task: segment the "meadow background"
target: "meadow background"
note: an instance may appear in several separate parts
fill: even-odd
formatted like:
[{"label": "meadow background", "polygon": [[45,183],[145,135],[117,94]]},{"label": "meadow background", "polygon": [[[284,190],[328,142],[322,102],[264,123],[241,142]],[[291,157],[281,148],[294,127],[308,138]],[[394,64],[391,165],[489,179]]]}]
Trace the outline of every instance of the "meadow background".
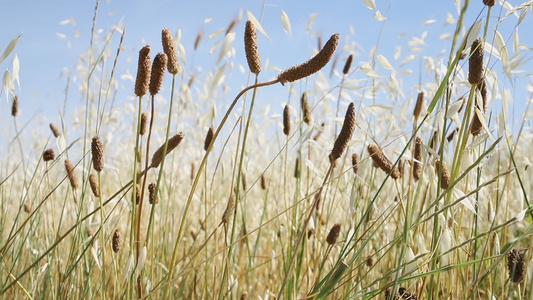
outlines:
[{"label": "meadow background", "polygon": [[[320,298],[347,299],[395,298],[414,299],[532,299],[531,226],[531,113],[530,106],[533,89],[531,54],[532,2],[498,2],[490,9],[481,1],[403,1],[377,2],[369,0],[324,2],[198,1],[193,3],[124,1],[68,2],[7,1],[1,4],[0,63],[3,78],[0,94],[1,145],[0,176],[1,295],[5,298],[152,298],[224,299]],[[333,33],[340,33],[339,45],[330,62],[318,73],[291,83],[261,87],[244,95],[230,114],[223,118],[235,96],[257,79],[248,69],[243,41],[245,21],[254,19],[262,68],[257,81],[272,81],[280,72],[315,55]],[[152,60],[162,50],[161,29],[171,31],[181,69],[175,76],[167,72],[157,96],[139,99],[134,93],[140,48],[150,44]],[[470,45],[476,37],[484,37],[484,76],[489,92],[482,133],[475,137],[468,132],[480,89],[468,83]],[[327,158],[343,124],[349,103],[355,103],[356,127],[347,149],[334,166]],[[183,140],[159,168],[152,168],[139,180],[139,192],[133,190],[131,182],[165,140],[183,131]],[[375,143],[403,173],[397,180],[375,166],[367,148]],[[154,102],[154,123],[151,136],[137,134],[140,112],[149,113]],[[100,137],[105,164],[102,172],[94,172],[92,145],[94,136]],[[523,262],[523,279],[516,283],[509,274],[509,252]],[[210,125],[216,129],[222,128],[212,150],[203,144]],[[445,179],[434,162],[437,158],[449,165],[450,185],[441,188]],[[90,174],[97,175],[102,197],[95,196],[88,183]],[[158,204],[150,206],[148,184],[157,182]],[[413,159],[415,135],[422,139],[422,159]],[[64,167],[65,160],[72,161],[78,182],[75,186]],[[307,120],[301,99],[305,92],[311,112]],[[415,162],[423,165],[420,179],[412,178]],[[55,158],[44,163],[42,152],[52,148]],[[454,60],[464,39],[464,59]],[[419,115],[413,116],[417,99],[423,99]],[[350,54],[354,59],[347,73],[342,71]],[[142,209],[134,202],[135,194],[143,194]],[[50,122],[60,130],[57,138],[50,130]],[[18,98],[17,114],[12,111],[15,94]],[[351,155],[360,157],[354,171]]]}]

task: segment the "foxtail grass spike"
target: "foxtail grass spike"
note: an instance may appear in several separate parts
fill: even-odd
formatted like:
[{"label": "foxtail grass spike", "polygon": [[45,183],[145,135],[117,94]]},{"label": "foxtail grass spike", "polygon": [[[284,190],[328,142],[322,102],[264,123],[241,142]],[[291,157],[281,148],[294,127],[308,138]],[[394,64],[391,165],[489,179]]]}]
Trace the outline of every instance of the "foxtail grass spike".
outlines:
[{"label": "foxtail grass spike", "polygon": [[261,189],[263,190],[267,190],[268,186],[267,180],[264,174],[262,174],[261,177]]},{"label": "foxtail grass spike", "polygon": [[524,253],[519,251],[513,248],[508,254],[507,260],[508,264],[509,278],[511,282],[515,283],[519,283],[524,280],[525,272],[524,257]]},{"label": "foxtail grass spike", "polygon": [[146,113],[142,113],[141,117],[140,134],[141,135],[142,135],[146,134],[147,130],[148,118],[148,114]]},{"label": "foxtail grass spike", "polygon": [[287,137],[290,133],[291,129],[290,114],[289,105],[287,104],[284,109],[283,116],[283,132]]},{"label": "foxtail grass spike", "polygon": [[95,171],[100,172],[102,171],[104,166],[103,151],[103,145],[99,137],[97,136],[96,136],[92,138],[91,148],[93,167]]},{"label": "foxtail grass spike", "polygon": [[53,149],[48,149],[43,152],[43,161],[47,162],[55,159],[55,153]]},{"label": "foxtail grass spike", "polygon": [[149,203],[153,205],[153,204],[157,204],[159,201],[156,192],[156,185],[155,183],[151,183],[148,185],[149,197]]},{"label": "foxtail grass spike", "polygon": [[79,186],[77,177],[74,170],[74,167],[70,161],[70,160],[66,159],[64,163],[65,165],[65,169],[67,173],[67,176],[69,180],[70,184],[73,189],[77,189],[78,187]]},{"label": "foxtail grass spike", "polygon": [[[437,160],[436,158],[435,163],[436,168],[435,168],[437,176],[441,174],[441,189],[445,190],[449,188],[450,182],[450,173],[448,168],[445,162],[441,162],[438,158]],[[442,172],[441,170],[442,167]]]},{"label": "foxtail grass spike", "polygon": [[145,45],[139,52],[138,66],[136,79],[135,86],[135,95],[140,96],[138,97],[144,96],[147,92],[149,84],[150,79],[151,67],[151,61],[150,54],[151,48],[149,45]]},{"label": "foxtail grass spike", "polygon": [[349,73],[350,69],[353,59],[353,56],[354,55],[350,54],[346,61],[346,62],[343,69],[343,74],[345,75]]},{"label": "foxtail grass spike", "polygon": [[160,52],[156,56],[152,65],[151,75],[150,76],[149,91],[152,96],[158,94],[162,84],[166,66],[168,61],[167,54]]},{"label": "foxtail grass spike", "polygon": [[418,297],[415,295],[409,292],[404,288],[402,287],[399,288],[399,293],[403,300],[418,300]]},{"label": "foxtail grass spike", "polygon": [[292,82],[304,78],[313,74],[317,72],[325,66],[329,62],[333,55],[338,45],[340,38],[340,34],[336,34],[332,35],[328,41],[324,46],[314,57],[300,65],[294,66],[282,72],[278,76],[278,80],[283,84],[287,82]]},{"label": "foxtail grass spike", "polygon": [[113,235],[112,240],[112,248],[115,253],[117,253],[121,250],[122,244],[122,240],[120,231],[117,229],[116,229]]},{"label": "foxtail grass spike", "polygon": [[377,145],[373,144],[372,144],[368,146],[368,151],[375,165],[385,172],[387,173],[391,173],[391,177],[394,179],[398,179],[401,175],[397,167],[393,169],[393,165],[391,161],[384,155],[382,151]]},{"label": "foxtail grass spike", "polygon": [[215,132],[214,126],[213,128],[212,125],[208,130],[208,131],[205,138],[204,145],[204,150],[207,151],[213,139]]},{"label": "foxtail grass spike", "polygon": [[244,38],[245,52],[247,60],[248,65],[251,72],[257,75],[261,72],[261,62],[258,50],[257,41],[257,33],[253,24],[250,20],[247,20],[246,23]]},{"label": "foxtail grass spike", "polygon": [[52,123],[50,123],[50,128],[54,136],[54,137],[58,138],[61,134],[58,128]]},{"label": "foxtail grass spike", "polygon": [[201,41],[203,36],[203,32],[201,30],[197,35],[196,39],[195,40],[194,46],[194,50],[198,50],[197,49]]},{"label": "foxtail grass spike", "polygon": [[414,178],[417,182],[420,178],[420,177],[422,170],[422,166],[420,162],[422,161],[422,139],[418,136],[415,138],[414,151],[413,173]]},{"label": "foxtail grass spike", "polygon": [[483,0],[483,3],[487,6],[491,7],[495,5],[495,0]]},{"label": "foxtail grass spike", "polygon": [[163,48],[168,60],[167,65],[167,70],[172,74],[177,74],[180,70],[180,66],[178,60],[174,42],[171,34],[168,28],[164,28],[162,31],[162,42]]},{"label": "foxtail grass spike", "polygon": [[327,234],[326,242],[330,245],[334,245],[337,241],[338,238],[340,234],[341,224],[337,223],[335,224],[334,224],[330,230],[328,236]]},{"label": "foxtail grass spike", "polygon": [[303,121],[307,124],[309,125],[310,124],[312,120],[311,113],[308,101],[308,97],[306,92],[304,92],[301,97],[301,105],[303,117]]},{"label": "foxtail grass spike", "polygon": [[352,156],[352,167],[354,174],[357,174],[360,162],[360,158],[358,154],[357,153],[353,153]]},{"label": "foxtail grass spike", "polygon": [[222,222],[223,224],[227,224],[230,220],[233,215],[235,207],[235,196],[232,194],[229,198],[226,209],[224,212],[222,216]]},{"label": "foxtail grass spike", "polygon": [[422,91],[421,90],[418,94],[417,99],[413,113],[413,114],[416,120],[420,115],[423,103],[424,97],[424,92]]},{"label": "foxtail grass spike", "polygon": [[155,168],[159,167],[160,163],[161,163],[164,156],[165,156],[177,147],[183,139],[184,135],[183,133],[178,133],[169,139],[166,151],[166,153],[164,153],[165,144],[161,145],[156,151],[152,157],[152,161],[150,167]]},{"label": "foxtail grass spike", "polygon": [[12,108],[12,112],[11,113],[13,117],[16,117],[18,115],[19,111],[19,100],[17,95],[16,94],[13,98]]},{"label": "foxtail grass spike", "polygon": [[356,124],[355,117],[355,108],[353,103],[350,103],[347,109],[342,128],[335,142],[332,150],[329,156],[330,163],[334,163],[337,159],[341,157],[348,144],[351,139]]},{"label": "foxtail grass spike", "polygon": [[94,174],[90,174],[89,177],[89,181],[90,187],[95,197],[100,197],[100,193],[99,189],[98,180],[97,176]]},{"label": "foxtail grass spike", "polygon": [[469,66],[468,79],[469,83],[475,86],[481,83],[483,76],[483,56],[484,42],[482,38],[478,38],[473,41],[471,48],[469,62]]}]

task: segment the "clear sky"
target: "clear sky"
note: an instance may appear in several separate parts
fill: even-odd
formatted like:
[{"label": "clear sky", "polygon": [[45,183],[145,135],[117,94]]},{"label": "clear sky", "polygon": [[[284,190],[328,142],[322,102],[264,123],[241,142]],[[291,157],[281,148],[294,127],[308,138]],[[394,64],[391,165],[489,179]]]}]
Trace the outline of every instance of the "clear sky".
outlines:
[{"label": "clear sky", "polygon": [[[205,1],[177,1],[101,0],[99,4],[96,27],[104,33],[110,33],[113,25],[119,25],[126,28],[123,48],[118,65],[119,84],[125,85],[123,98],[133,95],[133,84],[126,79],[120,79],[120,75],[125,73],[136,74],[137,52],[144,44],[150,44],[155,51],[161,51],[160,33],[162,28],[167,27],[174,33],[181,28],[182,34],[181,44],[185,45],[190,62],[194,41],[199,31],[204,31],[206,36],[229,25],[230,21],[242,13],[245,21],[247,10],[262,20],[263,27],[271,39],[259,36],[260,56],[269,58],[271,64],[284,68],[304,61],[312,55],[317,42],[313,35],[320,31],[325,41],[330,34],[339,32],[343,38],[342,45],[346,45],[347,41],[356,42],[359,52],[354,64],[358,65],[358,60],[368,60],[368,53],[377,43],[380,32],[382,32],[378,52],[388,58],[395,67],[402,63],[393,59],[397,46],[402,46],[402,57],[409,51],[408,42],[427,33],[418,55],[437,56],[440,51],[447,50],[442,56],[447,57],[451,40],[440,39],[441,34],[453,33],[456,24],[445,25],[449,14],[457,20],[458,12],[452,0],[430,0],[376,1],[376,10],[369,9],[363,0],[345,1],[326,1],[322,0],[298,1],[269,0]],[[22,35],[15,51],[20,61],[20,88],[15,87],[21,103],[21,120],[35,122],[41,118],[56,119],[57,111],[63,100],[66,81],[63,70],[68,70],[75,76],[80,55],[89,48],[90,36],[96,1],[57,1],[1,0],[0,5],[0,54],[14,37]],[[209,50],[214,42],[205,37],[194,59],[194,64],[212,66],[217,54],[210,55]],[[486,14],[481,0],[473,0],[471,4],[470,13],[464,24],[471,25],[477,17],[484,18]],[[0,122],[5,130],[6,122],[10,122],[10,103],[2,90],[0,101]],[[236,56],[245,65],[242,44],[243,21],[235,28],[236,38],[233,44],[237,52]],[[289,16],[293,34],[289,37],[283,29],[281,19],[282,10]],[[506,42],[512,43],[512,26],[500,29]],[[520,28],[533,28],[532,17],[529,11]],[[13,54],[0,65],[2,73],[7,69],[11,70]],[[305,32],[312,13],[318,13],[310,33]],[[497,5],[493,12],[494,20],[507,11]],[[530,33],[521,34],[521,42],[533,45]],[[82,94],[73,92],[69,97],[82,103]],[[265,74],[264,80],[273,78],[277,74],[273,71]],[[118,36],[112,40],[111,49],[116,49],[118,45]],[[385,21],[376,20],[377,10],[385,17]],[[418,73],[418,62],[413,62],[411,69]],[[513,17],[509,24],[516,25],[517,17]],[[524,67],[531,72],[533,66]],[[414,89],[408,83],[406,89]]]}]

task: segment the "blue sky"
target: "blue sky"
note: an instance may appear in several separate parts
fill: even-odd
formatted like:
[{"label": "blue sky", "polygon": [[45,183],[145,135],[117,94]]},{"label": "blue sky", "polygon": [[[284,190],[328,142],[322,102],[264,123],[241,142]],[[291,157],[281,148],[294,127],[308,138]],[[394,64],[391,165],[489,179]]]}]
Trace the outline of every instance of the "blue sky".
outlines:
[{"label": "blue sky", "polygon": [[[262,23],[271,40],[259,36],[259,45],[261,56],[270,58],[270,63],[283,68],[305,61],[311,55],[317,41],[305,32],[311,13],[318,13],[312,32],[322,32],[325,41],[330,34],[338,32],[345,38],[356,41],[360,49],[359,58],[366,60],[370,49],[376,45],[381,29],[382,33],[379,52],[389,58],[393,57],[397,45],[406,45],[408,41],[427,32],[426,44],[421,55],[435,56],[443,49],[448,56],[450,41],[439,39],[439,35],[453,32],[455,25],[445,25],[448,12],[456,19],[458,14],[453,1],[433,0],[377,1],[376,8],[388,19],[383,22],[375,19],[375,12],[366,7],[363,0],[347,1],[286,1],[280,0],[256,1],[248,0],[226,1],[151,1],[102,0],[99,4],[96,26],[105,33],[122,20],[126,33],[120,60],[118,74],[128,71],[135,75],[137,52],[145,44],[151,44],[155,51],[160,51],[160,32],[163,27],[168,27],[172,32],[182,29],[182,41],[190,55],[198,31],[203,30],[207,35],[227,26],[242,10],[245,20],[247,9],[258,18],[263,14]],[[80,55],[89,48],[90,36],[96,1],[56,1],[2,0],[0,4],[0,52],[17,35],[22,35],[14,52],[20,60],[20,79],[21,89],[15,89],[21,101],[21,120],[26,121],[36,116],[56,120],[57,111],[63,100],[66,80],[61,74],[66,68],[74,72]],[[194,63],[201,66],[204,62],[213,62],[215,55],[208,55],[208,49],[213,43],[204,38],[201,51],[196,54]],[[470,13],[465,24],[470,25],[484,8],[481,0],[471,1]],[[6,101],[6,95],[2,91],[0,115],[3,126],[9,121],[10,103]],[[244,56],[241,50],[244,21],[235,28],[237,34],[234,45],[244,65]],[[291,20],[292,36],[287,36],[281,24],[281,10],[285,11]],[[11,67],[12,56],[0,65],[2,73]],[[521,28],[533,28],[529,12]],[[529,33],[521,35],[521,42],[531,45],[531,37]],[[83,96],[79,93],[72,92],[69,96],[74,103]],[[493,13],[494,18],[506,12],[497,5]],[[512,30],[512,26],[504,33],[504,38],[508,39]],[[114,38],[111,49],[118,47],[118,38]],[[421,25],[427,19],[434,19],[436,23]],[[263,79],[270,79],[276,73],[268,73]],[[131,96],[134,90],[132,85],[130,94],[124,89],[125,96]],[[204,21],[208,18],[213,18],[209,24]],[[75,22],[62,24],[67,19]],[[509,23],[516,24],[516,17]],[[352,26],[354,34],[349,31]],[[479,16],[484,17],[485,11]]]}]

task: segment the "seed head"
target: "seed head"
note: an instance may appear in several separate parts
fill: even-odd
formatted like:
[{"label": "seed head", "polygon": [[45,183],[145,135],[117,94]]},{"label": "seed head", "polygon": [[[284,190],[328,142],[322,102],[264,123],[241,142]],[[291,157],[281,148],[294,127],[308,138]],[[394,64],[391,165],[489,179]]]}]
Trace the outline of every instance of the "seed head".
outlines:
[{"label": "seed head", "polygon": [[524,253],[519,251],[515,249],[513,249],[509,252],[508,257],[508,263],[509,279],[514,283],[520,283],[524,278],[525,274],[524,257]]},{"label": "seed head", "polygon": [[52,123],[50,123],[50,128],[53,134],[57,139],[61,134],[58,128]]},{"label": "seed head", "polygon": [[160,52],[156,56],[152,65],[151,75],[150,76],[149,91],[152,96],[157,94],[161,87],[168,59],[165,53]]},{"label": "seed head", "polygon": [[112,242],[112,248],[115,253],[117,253],[121,250],[122,242],[121,234],[119,230],[117,229],[116,229],[113,235]]},{"label": "seed head", "polygon": [[[478,107],[483,115],[486,113],[487,107],[487,92],[486,81],[483,79],[477,86],[480,92],[482,100],[482,107],[480,107],[477,95],[477,93],[475,99],[476,107]],[[479,118],[477,113],[474,113],[474,116],[472,122],[471,128],[471,132],[473,136],[478,136],[482,131],[483,126],[480,119]]]},{"label": "seed head", "polygon": [[[135,204],[139,204],[140,202],[141,197],[140,193],[142,192],[141,189],[140,185],[138,182],[137,184],[133,186],[134,191],[135,195]],[[133,197],[133,194],[132,195]]]},{"label": "seed head", "polygon": [[286,104],[284,109],[283,116],[283,132],[287,137],[290,133],[291,129],[290,115],[290,112],[288,104]]},{"label": "seed head", "polygon": [[245,51],[246,56],[249,68],[251,72],[257,75],[261,70],[261,62],[260,57],[258,52],[257,41],[257,33],[254,26],[250,20],[247,20],[246,23],[244,39]]},{"label": "seed head", "polygon": [[198,50],[197,49],[203,36],[203,32],[201,30],[197,35],[194,45],[194,50]]},{"label": "seed head", "polygon": [[279,81],[283,84],[287,82],[292,82],[301,79],[317,72],[325,66],[329,61],[333,55],[338,45],[340,38],[340,34],[336,34],[332,35],[328,41],[320,51],[314,57],[300,65],[294,66],[280,73],[278,76]]},{"label": "seed head", "polygon": [[297,157],[295,162],[294,177],[296,178],[300,178],[300,162],[299,157]]},{"label": "seed head", "polygon": [[168,28],[164,28],[162,31],[162,42],[163,48],[168,60],[167,67],[169,73],[173,74],[177,74],[180,70],[180,68],[175,48],[175,45],[171,34]]},{"label": "seed head", "polygon": [[32,212],[31,211],[31,205],[29,201],[25,201],[27,202],[24,202],[23,208],[26,213]]},{"label": "seed head", "polygon": [[135,86],[135,94],[140,97],[145,95],[147,92],[150,79],[151,67],[151,61],[150,54],[151,48],[149,45],[145,45],[139,52],[138,67]]},{"label": "seed head", "polygon": [[416,120],[420,115],[423,103],[424,97],[424,92],[422,91],[421,90],[418,94],[417,100],[415,106],[413,114]]},{"label": "seed head", "polygon": [[211,126],[208,130],[205,138],[204,145],[204,150],[207,151],[213,139],[215,132],[215,130],[213,126]]},{"label": "seed head", "polygon": [[140,135],[142,135],[146,134],[147,130],[148,117],[147,113],[142,113],[141,118],[140,131]]},{"label": "seed head", "polygon": [[391,161],[384,155],[382,151],[377,145],[373,144],[370,144],[367,149],[375,165],[385,172],[387,173],[391,173],[391,175],[390,175],[393,179],[397,179],[401,177],[401,175],[398,169],[396,168],[393,169],[393,165]]},{"label": "seed head", "polygon": [[97,176],[94,174],[90,174],[89,177],[89,183],[94,196],[96,197],[100,197],[100,193],[99,189],[98,180]]},{"label": "seed head", "polygon": [[350,103],[347,109],[342,128],[335,142],[332,150],[329,156],[330,162],[333,163],[339,158],[340,158],[347,146],[349,141],[350,141],[356,124],[355,117],[355,108],[353,103]]},{"label": "seed head", "polygon": [[262,190],[266,190],[268,188],[268,184],[266,178],[264,174],[262,174],[261,177],[261,188]]},{"label": "seed head", "polygon": [[18,96],[15,95],[13,98],[12,109],[12,116],[14,117],[18,115],[19,109],[19,103]]},{"label": "seed head", "polygon": [[353,60],[353,56],[354,55],[350,54],[346,61],[346,62],[343,69],[343,74],[348,74]]},{"label": "seed head", "polygon": [[483,3],[487,6],[491,7],[495,5],[495,0],[483,0]]},{"label": "seed head", "polygon": [[64,161],[65,167],[70,184],[73,189],[77,189],[78,187],[78,180],[76,175],[74,171],[74,167],[70,161],[68,159]]},{"label": "seed head", "polygon": [[445,162],[441,162],[438,158],[437,160],[436,158],[435,163],[436,168],[435,168],[437,176],[441,175],[441,189],[445,189],[444,190],[448,189],[448,188],[450,184],[450,174],[447,166]]},{"label": "seed head", "polygon": [[151,183],[148,185],[149,197],[149,203],[152,204],[156,204],[160,201],[159,200],[156,193],[156,185],[155,183]]},{"label": "seed head", "polygon": [[352,166],[354,174],[357,174],[358,169],[360,162],[360,157],[357,153],[353,153],[352,156]]},{"label": "seed head", "polygon": [[468,79],[469,83],[475,86],[481,83],[483,76],[483,55],[484,43],[482,38],[478,38],[473,41],[471,48],[469,62],[469,68]]},{"label": "seed head", "polygon": [[226,209],[223,214],[222,216],[222,220],[221,222],[225,224],[228,223],[232,216],[234,212],[235,206],[235,196],[232,194],[229,199],[227,205]]},{"label": "seed head", "polygon": [[92,140],[91,146],[92,158],[93,166],[95,170],[95,171],[100,172],[102,171],[104,166],[103,151],[103,145],[99,137],[95,136]]},{"label": "seed head", "polygon": [[301,100],[301,104],[303,116],[303,121],[307,124],[309,125],[310,124],[312,119],[308,101],[307,93],[305,91],[302,95]]},{"label": "seed head", "polygon": [[55,159],[55,154],[53,149],[48,149],[43,152],[43,161],[47,162]]},{"label": "seed head", "polygon": [[335,223],[330,230],[328,235],[326,239],[326,242],[330,245],[334,245],[337,241],[338,238],[340,234],[341,225],[339,223]]},{"label": "seed head", "polygon": [[247,300],[248,298],[248,294],[246,291],[242,293],[240,299],[241,300]]},{"label": "seed head", "polygon": [[413,171],[413,176],[416,181],[418,181],[420,177],[422,169],[422,166],[420,162],[422,161],[422,140],[418,135],[415,139],[414,150],[414,154]]},{"label": "seed head", "polygon": [[405,288],[401,287],[399,289],[399,293],[402,298],[402,299],[407,300],[418,300],[418,297],[415,295],[411,293],[407,292],[407,290]]},{"label": "seed head", "polygon": [[150,166],[151,167],[155,168],[159,167],[160,163],[161,163],[164,156],[165,156],[177,147],[183,139],[184,135],[183,133],[178,133],[169,139],[166,151],[166,153],[164,153],[165,144],[164,144],[156,151],[152,157],[152,162]]}]

